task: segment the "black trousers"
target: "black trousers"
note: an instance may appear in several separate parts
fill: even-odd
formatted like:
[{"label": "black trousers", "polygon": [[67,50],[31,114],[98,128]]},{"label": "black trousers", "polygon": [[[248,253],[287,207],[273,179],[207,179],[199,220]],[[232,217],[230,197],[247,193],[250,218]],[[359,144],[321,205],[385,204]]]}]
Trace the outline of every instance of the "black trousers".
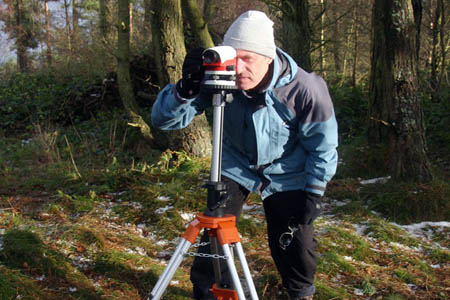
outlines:
[{"label": "black trousers", "polygon": [[[276,193],[266,198],[263,202],[267,225],[268,238],[272,257],[281,276],[283,285],[292,298],[313,295],[315,291],[313,284],[317,263],[317,256],[315,252],[317,245],[313,232],[313,225],[300,225],[290,245],[284,250],[280,247],[279,239],[282,234],[289,231],[290,222],[304,211],[306,193],[300,190]],[[214,299],[209,290],[214,282],[214,272],[211,258],[195,257],[191,270],[191,278],[194,288],[194,299]],[[249,192],[246,189],[230,179],[225,177],[221,179],[227,184],[227,188],[230,199],[225,209],[225,213],[235,215],[238,221]],[[232,285],[228,274],[226,265],[223,261],[221,267],[223,283]],[[210,246],[200,246],[198,251],[202,253],[210,253]],[[206,233],[201,237],[201,242],[210,241]]]}]

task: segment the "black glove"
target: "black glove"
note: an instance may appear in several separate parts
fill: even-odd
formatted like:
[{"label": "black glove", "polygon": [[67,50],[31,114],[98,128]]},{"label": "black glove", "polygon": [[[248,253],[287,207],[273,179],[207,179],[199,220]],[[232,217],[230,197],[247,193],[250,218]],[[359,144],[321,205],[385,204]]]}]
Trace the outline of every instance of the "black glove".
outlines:
[{"label": "black glove", "polygon": [[192,98],[198,95],[200,91],[200,86],[204,76],[204,71],[202,54],[205,49],[200,47],[192,50],[188,52],[185,58],[182,68],[182,79],[177,83],[176,88],[180,96],[184,98]]},{"label": "black glove", "polygon": [[309,192],[305,192],[305,203],[304,207],[300,213],[297,217],[297,220],[298,224],[303,225],[308,225],[312,224],[315,219],[320,215],[323,210],[323,207],[321,201],[322,196],[320,195]]}]

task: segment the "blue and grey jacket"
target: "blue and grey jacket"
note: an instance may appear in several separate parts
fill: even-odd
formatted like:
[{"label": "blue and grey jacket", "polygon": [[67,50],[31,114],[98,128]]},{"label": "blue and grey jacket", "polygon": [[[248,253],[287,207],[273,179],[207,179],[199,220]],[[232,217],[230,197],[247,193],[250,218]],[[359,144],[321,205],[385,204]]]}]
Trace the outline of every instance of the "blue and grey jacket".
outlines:
[{"label": "blue and grey jacket", "polygon": [[[263,199],[276,192],[300,189],[317,194],[323,195],[328,181],[334,176],[337,165],[337,151],[338,139],[337,126],[332,102],[326,84],[322,78],[312,73],[308,73],[296,65],[293,59],[278,48],[277,55],[273,62],[273,74],[271,82],[263,92],[254,94],[239,91],[234,94],[234,100],[225,106],[224,112],[222,170],[222,174],[237,182],[252,192],[259,193]],[[152,121],[155,126],[167,130],[179,129],[187,126],[195,116],[202,113],[206,107],[211,106],[211,99],[201,95],[196,98],[186,99],[180,97],[173,84],[169,84],[160,92],[152,109]]]}]

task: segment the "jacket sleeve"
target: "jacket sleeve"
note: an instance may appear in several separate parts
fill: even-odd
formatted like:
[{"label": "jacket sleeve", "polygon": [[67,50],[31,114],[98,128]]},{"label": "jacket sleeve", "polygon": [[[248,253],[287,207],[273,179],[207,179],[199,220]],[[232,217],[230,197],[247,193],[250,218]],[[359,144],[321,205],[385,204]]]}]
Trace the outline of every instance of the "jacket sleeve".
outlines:
[{"label": "jacket sleeve", "polygon": [[204,109],[208,106],[208,102],[202,97],[186,99],[178,95],[174,84],[169,84],[159,93],[155,102],[152,107],[151,118],[153,125],[164,130],[173,130],[187,127],[196,115],[203,113]]},{"label": "jacket sleeve", "polygon": [[338,145],[338,131],[332,102],[325,83],[321,78],[316,77],[314,83],[310,84],[308,90],[306,97],[306,104],[303,110],[299,128],[300,132],[300,140],[306,152],[306,162],[305,166],[306,178],[306,182],[305,191],[311,192],[316,194],[323,195],[327,184],[335,174],[337,166],[338,157],[336,149]]}]

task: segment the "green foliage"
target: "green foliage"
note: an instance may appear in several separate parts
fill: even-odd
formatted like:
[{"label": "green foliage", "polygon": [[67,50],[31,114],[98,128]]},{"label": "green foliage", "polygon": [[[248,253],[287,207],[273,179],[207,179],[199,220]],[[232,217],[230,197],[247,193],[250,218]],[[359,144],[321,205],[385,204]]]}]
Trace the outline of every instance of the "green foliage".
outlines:
[{"label": "green foliage", "polygon": [[373,283],[369,279],[365,279],[362,284],[362,290],[365,295],[372,296],[376,293],[376,288],[375,288]]},{"label": "green foliage", "polygon": [[386,147],[381,145],[370,147],[367,142],[365,135],[360,135],[348,141],[349,142],[338,147],[339,160],[343,163],[338,165],[337,172],[334,179],[342,179],[351,180],[355,178],[363,178],[367,179],[384,176],[388,175],[389,165],[391,161],[390,157],[385,155],[387,154]]},{"label": "green foliage", "polygon": [[[126,117],[119,112],[101,112],[94,118],[66,127],[42,126],[23,137],[0,139],[0,174],[6,178],[6,182],[0,182],[0,195],[0,205],[0,262],[0,288],[12,293],[11,286],[17,284],[19,292],[29,287],[28,295],[36,295],[35,299],[139,299],[149,291],[161,274],[164,264],[175,247],[175,241],[185,229],[189,219],[206,207],[206,190],[202,186],[204,180],[208,180],[210,163],[208,159],[191,158],[184,153],[169,150],[162,153],[151,149],[139,139],[139,133],[126,125]],[[427,193],[421,207],[432,207],[428,198],[435,192],[442,201],[448,192],[446,183],[416,187],[390,184],[362,186],[356,174],[368,177],[377,173],[363,170],[367,160],[360,157],[370,152],[366,147],[353,152],[353,159],[345,153],[340,176],[329,184],[324,202],[332,207],[335,199],[346,205],[336,206],[316,221],[319,261],[316,279],[317,299],[356,299],[355,290],[364,293],[364,297],[390,299],[410,299],[404,289],[404,284],[413,280],[419,288],[416,292],[422,295],[427,291],[436,298],[447,288],[443,280],[442,268],[433,269],[430,265],[443,265],[449,261],[449,251],[409,236],[405,231],[371,211],[375,209],[387,213],[389,206],[400,212],[388,199],[398,202],[420,204],[413,199]],[[238,224],[248,262],[254,276],[256,287],[261,299],[284,299],[288,297],[271,258],[266,238],[266,228],[260,197],[252,194],[249,204],[258,208],[244,212]],[[189,279],[189,268],[193,258],[188,257],[178,270],[175,279],[178,283],[170,286],[166,292],[168,299],[190,299],[192,288]],[[448,232],[435,229],[431,234],[433,241],[447,247]],[[344,147],[347,152],[356,144],[363,145],[362,139],[356,137]],[[371,206],[386,193],[385,211],[380,207]],[[14,245],[11,241],[25,235],[30,237],[26,243]],[[38,285],[26,285],[35,280],[35,274],[46,276]],[[411,272],[413,278],[407,278],[402,269]],[[74,174],[74,164],[78,167],[81,177]],[[2,274],[13,274],[5,281],[1,279]],[[420,188],[422,192],[418,194],[412,192]],[[77,291],[71,292],[69,287],[76,287]],[[20,293],[26,300],[27,292]],[[50,290],[54,293],[49,296],[45,293]]]},{"label": "green foliage", "polygon": [[396,276],[407,283],[409,283],[414,284],[415,282],[414,276],[407,270],[403,268],[396,268],[398,269],[394,270],[394,275]]},{"label": "green foliage", "polygon": [[450,144],[450,131],[447,129],[450,128],[450,87],[444,85],[433,98],[436,100],[428,99],[424,102],[424,111],[427,133],[427,137],[431,148],[445,158],[449,159],[450,157],[448,149],[447,149]]},{"label": "green foliage", "polygon": [[90,212],[94,208],[94,204],[97,199],[97,195],[94,191],[90,191],[88,196],[78,195],[73,196],[66,194],[60,190],[58,192],[59,197],[59,201],[69,208],[73,214],[74,213],[81,214]]},{"label": "green foliage", "polygon": [[80,98],[89,88],[92,83],[90,77],[79,75],[63,75],[56,72],[42,72],[35,74],[31,74],[15,73],[0,82],[0,118],[2,121],[0,127],[9,134],[13,131],[28,129],[32,129],[32,124],[47,123],[54,123],[65,124],[69,123],[71,117],[76,119],[82,103],[77,102]]},{"label": "green foliage", "polygon": [[368,98],[367,91],[364,90],[363,86],[353,86],[346,82],[342,84],[334,84],[329,86],[329,91],[333,101],[337,121],[339,126],[340,144],[345,144],[350,142],[354,138],[363,134],[365,130],[367,122]]},{"label": "green foliage", "polygon": [[39,236],[32,232],[19,230],[11,230],[6,233],[3,240],[3,250],[1,253],[1,257],[3,262],[8,265],[16,268],[29,267],[37,271],[41,274],[53,274],[57,276],[62,275],[56,267],[56,265],[44,254],[46,250]]},{"label": "green foliage", "polygon": [[[22,46],[29,48],[36,48],[39,44],[39,39],[42,34],[41,32],[43,24],[39,24],[39,20],[38,13],[40,9],[39,2],[31,1],[21,1],[21,10],[17,9],[19,1],[12,1],[7,4],[12,14],[2,14],[0,17],[5,23],[5,28],[11,38],[20,39]],[[16,22],[20,19],[20,23]]]},{"label": "green foliage", "polygon": [[12,299],[35,300],[47,300],[52,299],[44,291],[40,290],[37,283],[33,280],[22,274],[16,270],[12,270],[7,268],[3,266],[0,266],[0,299]]},{"label": "green foliage", "polygon": [[420,185],[409,183],[394,182],[390,181],[385,184],[376,184],[363,186],[361,189],[361,196],[368,200],[369,208],[379,212],[393,221],[405,224],[423,221],[429,221],[450,220],[450,203],[449,199],[450,191],[450,183],[436,179],[429,185]]},{"label": "green foliage", "polygon": [[18,129],[23,129],[35,122],[36,123],[49,120],[56,121],[61,121],[66,118],[64,103],[71,91],[71,87],[62,83],[58,83],[58,79],[51,74],[30,75],[26,74],[16,73],[11,76],[8,81],[4,81],[0,87],[0,114],[2,121],[1,126],[5,129],[11,130]]}]

